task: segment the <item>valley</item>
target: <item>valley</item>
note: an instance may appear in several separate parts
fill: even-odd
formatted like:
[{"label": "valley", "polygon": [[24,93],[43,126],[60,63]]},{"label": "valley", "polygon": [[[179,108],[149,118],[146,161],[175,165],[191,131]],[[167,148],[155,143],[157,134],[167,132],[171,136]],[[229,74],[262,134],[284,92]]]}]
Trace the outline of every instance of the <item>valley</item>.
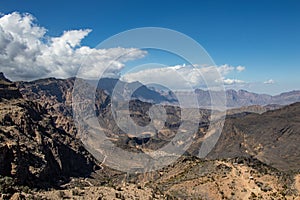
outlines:
[{"label": "valley", "polygon": [[[203,108],[196,110],[188,107],[189,118],[185,118],[184,122],[192,126],[196,117],[201,116],[197,125],[197,130],[192,135],[191,143],[183,155],[176,155],[176,161],[157,170],[143,173],[138,172],[128,173],[114,169],[105,165],[114,160],[128,160],[128,166],[133,166],[138,163],[132,163],[129,158],[125,158],[115,153],[113,159],[107,158],[105,151],[98,151],[96,147],[102,139],[95,135],[93,139],[85,140],[79,132],[73,119],[72,94],[75,78],[63,79],[50,78],[29,82],[11,82],[1,73],[0,92],[1,97],[0,118],[0,191],[2,199],[294,199],[299,198],[300,151],[299,147],[300,139],[300,105],[294,97],[295,101],[288,105],[283,104],[257,105],[246,104],[239,108],[229,109],[226,113],[219,111],[215,125],[227,113],[223,128],[217,143],[205,158],[198,158],[199,150],[205,138],[210,134],[211,110]],[[98,85],[96,92],[95,105],[97,119],[105,136],[112,144],[121,149],[134,153],[155,151],[170,143],[176,135],[182,123],[182,114],[185,110],[170,102],[163,106],[166,110],[166,121],[160,131],[146,132],[141,135],[129,134],[120,128],[114,118],[111,108],[111,102],[107,79],[105,89]],[[148,112],[153,104],[168,101],[168,98],[157,92],[153,92],[148,96],[143,93],[151,89],[144,88],[141,93],[137,93],[134,99],[129,101],[129,110],[131,119],[138,125],[143,126],[149,124],[151,120]],[[126,104],[120,101],[118,107],[121,113],[127,113]],[[151,100],[152,95],[158,95],[158,97]],[[120,162],[118,167],[125,163]],[[167,151],[163,152],[169,156]]]}]

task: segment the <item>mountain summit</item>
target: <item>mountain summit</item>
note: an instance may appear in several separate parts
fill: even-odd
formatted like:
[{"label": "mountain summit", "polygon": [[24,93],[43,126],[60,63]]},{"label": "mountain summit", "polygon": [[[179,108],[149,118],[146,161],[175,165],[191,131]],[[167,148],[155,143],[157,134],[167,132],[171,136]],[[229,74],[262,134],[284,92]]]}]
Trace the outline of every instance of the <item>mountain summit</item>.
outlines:
[{"label": "mountain summit", "polygon": [[11,83],[11,81],[5,77],[5,76],[3,72],[0,72],[0,81],[2,81],[6,82]]},{"label": "mountain summit", "polygon": [[0,99],[14,99],[21,98],[22,96],[15,84],[10,81],[10,80],[6,78],[2,72],[0,72]]}]

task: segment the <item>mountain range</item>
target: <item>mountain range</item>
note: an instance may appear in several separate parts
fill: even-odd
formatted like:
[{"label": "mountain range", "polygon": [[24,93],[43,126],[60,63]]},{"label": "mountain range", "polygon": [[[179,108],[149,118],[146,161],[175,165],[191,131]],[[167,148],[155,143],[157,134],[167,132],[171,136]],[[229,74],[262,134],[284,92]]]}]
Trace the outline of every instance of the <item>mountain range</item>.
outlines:
[{"label": "mountain range", "polygon": [[[288,105],[292,103],[299,102],[300,100],[300,91],[296,90],[297,91],[291,91],[282,93],[278,95],[259,94],[251,92],[244,90],[238,90],[238,91],[230,89],[229,90],[221,91],[207,90],[197,89],[194,91],[174,91],[174,93],[158,90],[163,95],[170,99],[174,102],[176,101],[176,95],[180,95],[185,97],[185,104],[191,107],[199,107],[208,108],[211,106],[212,98],[219,98],[224,100],[220,104],[225,106],[229,109],[242,107],[244,106],[261,105],[259,106],[274,105]],[[188,99],[194,99],[196,97],[198,101],[196,105],[194,101]]]},{"label": "mountain range", "polygon": [[[201,159],[197,157],[204,138],[209,134],[211,109],[191,109],[190,116],[192,120],[195,113],[200,112],[199,127],[195,134],[194,141],[184,155],[174,163],[154,172],[130,175],[115,170],[103,165],[102,160],[94,157],[79,137],[73,118],[72,101],[72,95],[75,78],[63,79],[48,78],[29,82],[12,82],[0,73],[0,191],[3,199],[8,199],[13,196],[20,198],[33,199],[37,197],[44,199],[59,199],[63,198],[82,199],[116,198],[123,199],[137,198],[158,199],[236,199],[240,198],[253,199],[296,199],[300,193],[297,182],[300,178],[300,151],[299,147],[300,139],[300,113],[299,92],[295,91],[275,96],[257,94],[244,91],[226,91],[228,104],[235,109],[228,110],[224,126],[218,142],[205,159]],[[166,102],[167,118],[162,130],[154,132],[145,137],[140,138],[122,131],[115,121],[111,109],[111,99],[112,89],[116,84],[116,79],[104,79],[98,83],[95,98],[95,109],[98,119],[106,134],[117,146],[128,151],[142,152],[157,149],[169,143],[175,135],[181,123],[181,108],[174,104],[173,94],[156,91],[139,83],[119,83],[128,94],[133,92],[133,88],[142,87],[129,102],[129,110],[131,118],[138,124],[142,126],[147,125],[151,119],[148,114],[149,109],[156,103]],[[196,94],[203,100],[208,99],[209,91],[196,90]],[[120,105],[125,100],[120,97]],[[120,112],[129,112],[125,109]]]}]

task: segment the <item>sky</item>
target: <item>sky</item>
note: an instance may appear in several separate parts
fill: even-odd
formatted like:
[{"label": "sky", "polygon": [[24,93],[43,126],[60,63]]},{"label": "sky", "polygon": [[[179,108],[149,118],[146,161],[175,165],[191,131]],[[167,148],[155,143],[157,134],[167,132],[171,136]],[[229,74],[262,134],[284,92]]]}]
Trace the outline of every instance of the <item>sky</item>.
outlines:
[{"label": "sky", "polygon": [[[146,1],[140,0],[78,1],[2,0],[0,4],[0,11],[2,15],[0,19],[0,70],[13,80],[29,80],[51,76],[62,78],[73,76],[80,66],[84,57],[92,55],[90,61],[85,63],[86,67],[85,77],[92,78],[98,65],[109,62],[120,53],[128,55],[120,60],[113,62],[111,69],[106,73],[124,75],[123,79],[130,81],[136,79],[142,82],[151,76],[155,80],[164,80],[170,84],[176,84],[167,78],[174,73],[189,77],[190,83],[195,87],[200,87],[201,78],[195,75],[193,67],[179,59],[161,52],[131,48],[95,49],[97,45],[111,36],[130,29],[145,27],[159,27],[171,29],[182,33],[197,41],[207,52],[214,61],[216,69],[221,73],[219,79],[227,88],[242,89],[260,93],[276,94],[292,90],[299,90],[300,82],[299,76],[300,72],[300,0],[252,0],[184,1],[156,0]],[[126,69],[130,71],[135,65],[148,62],[163,63],[166,67],[160,68],[152,68],[126,73]],[[208,70],[204,67],[199,70],[205,74]],[[182,84],[177,84],[178,90]],[[196,65],[201,63],[191,63]]]}]

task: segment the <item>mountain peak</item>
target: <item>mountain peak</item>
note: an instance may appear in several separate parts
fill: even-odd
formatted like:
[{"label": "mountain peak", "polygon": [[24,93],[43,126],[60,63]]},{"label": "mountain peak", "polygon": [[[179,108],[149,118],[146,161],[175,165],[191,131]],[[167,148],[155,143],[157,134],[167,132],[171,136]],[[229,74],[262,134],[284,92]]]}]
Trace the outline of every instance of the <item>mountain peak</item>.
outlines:
[{"label": "mountain peak", "polygon": [[2,72],[0,72],[0,80],[1,82],[5,82],[12,83],[12,81],[11,81],[5,77],[4,73]]},{"label": "mountain peak", "polygon": [[22,96],[15,84],[13,82],[6,78],[2,72],[0,72],[0,99],[4,98],[5,99],[13,99],[22,98]]}]

